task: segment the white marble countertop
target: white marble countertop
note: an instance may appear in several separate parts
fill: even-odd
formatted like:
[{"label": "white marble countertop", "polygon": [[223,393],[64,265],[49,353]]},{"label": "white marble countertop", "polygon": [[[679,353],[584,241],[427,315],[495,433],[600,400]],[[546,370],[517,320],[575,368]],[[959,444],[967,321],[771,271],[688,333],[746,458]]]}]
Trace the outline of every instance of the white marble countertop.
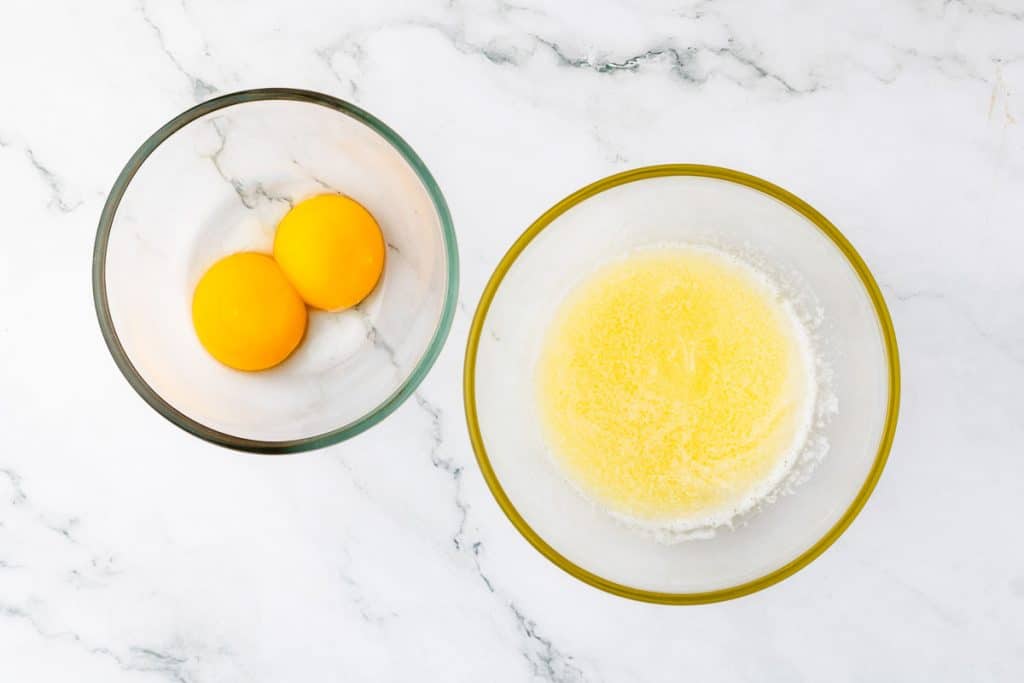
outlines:
[{"label": "white marble countertop", "polygon": [[[908,0],[866,7],[864,3],[628,2],[204,2],[197,0],[120,0],[102,3],[13,1],[0,24],[0,187],[3,193],[0,262],[0,681],[204,682],[219,681],[793,681],[1020,680],[1024,673],[1024,545],[1012,521],[1024,515],[1024,7],[1018,0]],[[473,461],[462,414],[460,366],[471,312],[493,265],[520,231],[551,203],[589,181],[628,167],[671,161],[720,164],[760,175],[806,198],[844,231],[874,270],[891,307],[901,346],[904,386],[901,424],[885,475],[864,512],[833,548],[796,576],[759,594],[715,606],[669,608],[629,602],[578,583],[532,550],[495,505]],[[139,142],[178,111],[217,93],[270,85],[311,88],[352,100],[394,126],[424,158],[448,197],[460,241],[462,277],[459,311],[446,348],[418,395],[382,425],[353,440],[314,454],[278,458],[241,455],[199,442],[162,419],[135,394],[116,369],[98,332],[89,287],[92,243],[105,192]]]}]

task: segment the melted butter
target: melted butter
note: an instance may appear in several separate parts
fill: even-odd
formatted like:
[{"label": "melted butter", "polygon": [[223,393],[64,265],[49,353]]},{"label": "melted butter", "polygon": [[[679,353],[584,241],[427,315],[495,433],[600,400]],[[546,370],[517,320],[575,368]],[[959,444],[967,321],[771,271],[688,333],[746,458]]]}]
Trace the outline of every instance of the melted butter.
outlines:
[{"label": "melted butter", "polygon": [[551,450],[568,475],[585,494],[617,514],[644,521],[698,520],[709,515],[748,507],[764,483],[795,457],[804,439],[813,391],[813,368],[802,329],[768,282],[749,266],[714,250],[678,247],[640,252],[596,271],[563,301],[544,339],[537,369],[537,388],[541,418]]}]

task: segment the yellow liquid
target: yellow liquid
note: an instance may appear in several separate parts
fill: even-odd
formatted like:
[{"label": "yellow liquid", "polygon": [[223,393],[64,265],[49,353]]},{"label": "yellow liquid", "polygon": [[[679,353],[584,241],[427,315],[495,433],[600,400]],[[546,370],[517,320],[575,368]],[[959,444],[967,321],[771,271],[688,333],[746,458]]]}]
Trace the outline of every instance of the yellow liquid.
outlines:
[{"label": "yellow liquid", "polygon": [[717,251],[679,247],[639,252],[594,273],[563,301],[544,339],[538,366],[537,385],[542,422],[554,455],[583,492],[612,511],[642,521],[685,520],[742,508],[781,468],[806,435],[812,371],[802,330],[771,288],[752,269]]}]

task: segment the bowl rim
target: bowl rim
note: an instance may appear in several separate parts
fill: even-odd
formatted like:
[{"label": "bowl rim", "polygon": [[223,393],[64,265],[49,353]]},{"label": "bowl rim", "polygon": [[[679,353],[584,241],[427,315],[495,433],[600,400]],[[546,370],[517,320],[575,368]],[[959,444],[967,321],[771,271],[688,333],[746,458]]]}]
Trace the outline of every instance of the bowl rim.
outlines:
[{"label": "bowl rim", "polygon": [[[532,546],[558,567],[576,578],[605,592],[643,602],[671,605],[705,604],[738,598],[767,588],[793,575],[816,559],[844,533],[867,502],[883,471],[894,437],[899,411],[900,375],[897,343],[892,320],[880,289],[866,264],[845,236],[819,212],[797,196],[761,178],[728,168],[697,164],[661,164],[624,171],[593,182],[562,199],[536,219],[511,246],[496,267],[484,289],[472,321],[465,353],[463,387],[465,414],[471,443],[484,478],[499,507],[517,530]],[[476,406],[475,377],[476,358],[484,322],[494,297],[508,271],[532,240],[557,218],[575,206],[607,190],[636,181],[672,176],[690,176],[717,179],[748,187],[774,198],[801,214],[818,228],[843,254],[859,278],[872,303],[883,339],[887,357],[888,395],[885,419],[873,465],[854,499],[839,520],[818,540],[790,562],[758,578],[730,587],[694,593],[668,593],[635,588],[606,579],[579,566],[558,552],[537,534],[519,513],[503,489],[489,460],[480,429]]]},{"label": "bowl rim", "polygon": [[[456,308],[459,279],[458,251],[452,218],[445,199],[438,185],[424,163],[407,142],[382,121],[354,104],[324,93],[294,88],[271,87],[243,90],[221,95],[198,104],[172,118],[144,141],[130,158],[117,177],[107,197],[99,220],[93,251],[92,286],[95,311],[105,343],[118,368],[137,393],[157,412],[176,426],[206,441],[242,452],[269,454],[293,453],[317,449],[344,441],[374,426],[397,409],[416,389],[432,367],[449,334]],[[106,286],[106,259],[108,242],[118,207],[134,176],[153,152],[176,132],[201,117],[228,107],[257,101],[292,101],[322,106],[357,120],[385,139],[415,172],[431,199],[440,222],[446,261],[446,286],[442,311],[428,346],[407,378],[387,399],[357,419],[337,429],[301,439],[274,441],[243,438],[213,429],[185,415],[165,400],[145,381],[129,359],[118,337],[110,312]]]}]

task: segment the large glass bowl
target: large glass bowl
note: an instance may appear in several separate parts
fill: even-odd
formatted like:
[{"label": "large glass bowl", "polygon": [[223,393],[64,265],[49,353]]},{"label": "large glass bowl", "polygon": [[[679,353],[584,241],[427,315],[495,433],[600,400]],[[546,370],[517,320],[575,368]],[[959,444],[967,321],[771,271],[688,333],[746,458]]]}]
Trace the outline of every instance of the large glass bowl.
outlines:
[{"label": "large glass bowl", "polygon": [[[414,391],[437,357],[451,325],[457,294],[457,251],[451,219],[443,196],[423,162],[398,135],[375,117],[344,101],[315,92],[274,88],[239,92],[212,99],[176,116],[141,145],[115,182],[101,216],[94,249],[93,294],[101,331],[115,362],[132,386],[153,408],[176,425],[208,441],[244,451],[278,453],[314,449],[344,440],[381,421]],[[270,371],[240,373],[219,364],[201,348],[191,322],[191,297],[198,279],[217,259],[237,251],[271,252],[276,224],[295,202],[325,192],[345,193],[363,204],[379,220],[387,245],[385,272],[374,292],[355,309],[333,313],[311,311],[306,338],[292,357]]]},{"label": "large glass bowl", "polygon": [[[853,247],[828,220],[799,198],[763,180],[728,169],[695,165],[667,165],[636,169],[601,180],[574,193],[543,214],[511,247],[487,284],[473,320],[465,358],[464,397],[471,442],[488,485],[506,515],[529,542],[562,569],[598,588],[634,599],[673,604],[702,603],[732,598],[764,588],[794,573],[819,555],[844,531],[863,506],[881,474],[895,430],[899,389],[897,348],[892,324],[879,288]],[[828,392],[819,392],[818,400],[837,399],[838,412],[819,427],[830,449],[801,485],[711,538],[666,545],[630,529],[582,497],[568,482],[545,445],[535,400],[535,370],[539,344],[564,294],[599,265],[638,248],[668,243],[701,244],[743,256],[766,272],[812,319],[812,337],[817,353],[831,373]]]}]

